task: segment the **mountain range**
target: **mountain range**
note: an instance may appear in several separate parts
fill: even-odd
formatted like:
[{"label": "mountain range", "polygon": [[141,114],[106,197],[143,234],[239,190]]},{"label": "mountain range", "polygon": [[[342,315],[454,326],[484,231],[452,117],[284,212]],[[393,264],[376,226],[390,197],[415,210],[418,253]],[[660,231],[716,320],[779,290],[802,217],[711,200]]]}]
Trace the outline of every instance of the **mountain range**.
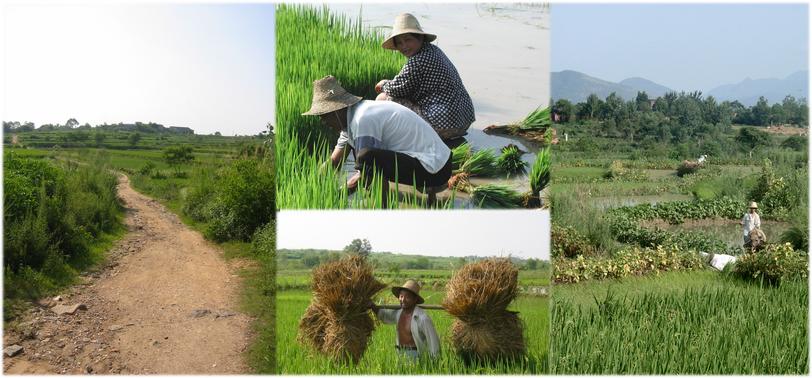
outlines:
[{"label": "mountain range", "polygon": [[[637,77],[628,78],[616,83],[598,78],[574,70],[566,70],[551,73],[552,98],[555,100],[563,98],[573,102],[584,102],[589,95],[594,93],[603,99],[613,92],[626,100],[633,100],[636,96],[638,91],[645,91],[650,98],[656,98],[674,90],[645,78]],[[796,99],[808,98],[808,71],[804,70],[792,74],[783,79],[753,79],[747,78],[738,83],[718,86],[702,94],[706,96],[713,96],[719,101],[732,101],[736,100],[747,106],[751,106],[755,104],[760,96],[764,96],[770,103],[780,102],[788,95],[793,95]]]}]

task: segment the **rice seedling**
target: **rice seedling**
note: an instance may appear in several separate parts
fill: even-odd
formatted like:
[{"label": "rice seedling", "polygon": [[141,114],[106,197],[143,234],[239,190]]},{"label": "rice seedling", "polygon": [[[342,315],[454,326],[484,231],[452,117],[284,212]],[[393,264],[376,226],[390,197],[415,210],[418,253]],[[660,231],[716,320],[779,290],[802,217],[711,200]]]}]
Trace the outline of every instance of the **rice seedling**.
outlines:
[{"label": "rice seedling", "polygon": [[547,147],[539,150],[535,161],[531,169],[529,177],[530,177],[531,194],[536,197],[540,196],[540,192],[546,188],[550,181],[551,159],[551,149]]},{"label": "rice seedling", "polygon": [[551,110],[550,107],[543,108],[539,107],[528,115],[528,116],[517,124],[518,128],[522,130],[542,130],[548,127],[552,124],[550,113]]},{"label": "rice seedling", "polygon": [[463,162],[455,173],[465,173],[469,176],[496,176],[499,172],[499,168],[496,163],[497,159],[493,149],[482,149],[471,154],[469,158]]},{"label": "rice seedling", "polygon": [[[312,82],[327,75],[334,75],[348,91],[368,99],[375,98],[374,86],[380,79],[396,75],[406,60],[400,54],[380,48],[380,42],[384,37],[383,32],[362,29],[361,21],[330,13],[329,9],[302,5],[279,4],[276,9],[277,62],[276,67],[276,150],[278,207],[286,209],[377,208],[385,207],[379,190],[383,184],[380,177],[375,177],[369,187],[361,187],[352,197],[342,183],[345,173],[325,165],[329,158],[336,135],[320,124],[318,117],[307,117],[300,114],[309,108],[312,92]],[[396,193],[390,197],[396,201],[387,201],[389,207],[396,207],[400,205]],[[409,198],[410,203],[420,203],[419,197]]]},{"label": "rice seedling", "polygon": [[515,174],[524,173],[528,164],[521,159],[523,152],[515,145],[511,144],[501,149],[502,154],[497,159],[496,164],[500,169],[501,171],[506,172],[508,176]]},{"label": "rice seedling", "polygon": [[464,162],[470,158],[472,153],[470,144],[466,142],[452,149],[452,167],[456,170],[460,168]]},{"label": "rice seedling", "polygon": [[471,191],[471,196],[474,203],[483,208],[520,208],[524,199],[522,194],[505,185],[499,184],[486,184],[474,187]]}]

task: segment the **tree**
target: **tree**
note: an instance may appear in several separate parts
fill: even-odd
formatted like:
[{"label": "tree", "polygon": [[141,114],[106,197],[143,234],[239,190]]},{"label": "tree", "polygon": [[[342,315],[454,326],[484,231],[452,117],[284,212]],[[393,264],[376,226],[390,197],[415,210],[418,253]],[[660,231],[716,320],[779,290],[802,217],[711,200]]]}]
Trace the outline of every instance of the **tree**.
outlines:
[{"label": "tree", "polygon": [[99,131],[98,131],[94,133],[94,140],[97,146],[100,146],[103,142],[105,140],[106,136],[105,134]]},{"label": "tree", "polygon": [[585,106],[586,114],[588,114],[589,119],[593,119],[598,113],[602,107],[602,101],[597,95],[593,93],[588,96]]},{"label": "tree", "polygon": [[766,99],[762,96],[761,96],[751,111],[752,115],[752,124],[759,126],[764,126],[769,124],[771,113],[770,108]]},{"label": "tree", "polygon": [[169,166],[174,168],[176,172],[179,172],[180,166],[188,163],[194,160],[193,149],[189,146],[171,146],[164,150],[163,155],[165,160]]},{"label": "tree", "polygon": [[571,102],[566,99],[560,99],[555,102],[552,108],[552,112],[559,115],[561,117],[559,122],[564,123],[571,122],[575,114],[575,108]]},{"label": "tree", "polygon": [[743,145],[745,147],[749,149],[753,149],[760,146],[771,146],[771,140],[769,134],[751,127],[744,127],[739,130],[739,133],[736,137],[736,141]]},{"label": "tree", "polygon": [[141,139],[141,134],[137,132],[129,135],[128,141],[131,146],[136,146],[137,144]]},{"label": "tree", "polygon": [[367,239],[354,239],[351,243],[344,248],[344,252],[357,254],[365,258],[369,256],[372,251],[372,247],[370,243]]},{"label": "tree", "polygon": [[221,136],[222,134],[218,131],[217,131],[213,134],[216,136]]},{"label": "tree", "polygon": [[538,267],[538,260],[534,258],[531,258],[527,260],[526,265],[525,265],[527,270],[536,270]]},{"label": "tree", "polygon": [[640,91],[642,92],[638,92],[635,101],[636,109],[639,111],[648,111],[652,109],[650,102],[649,97],[645,91]]},{"label": "tree", "polygon": [[75,118],[71,118],[67,121],[66,122],[65,127],[69,129],[71,129],[79,125],[79,123]]}]

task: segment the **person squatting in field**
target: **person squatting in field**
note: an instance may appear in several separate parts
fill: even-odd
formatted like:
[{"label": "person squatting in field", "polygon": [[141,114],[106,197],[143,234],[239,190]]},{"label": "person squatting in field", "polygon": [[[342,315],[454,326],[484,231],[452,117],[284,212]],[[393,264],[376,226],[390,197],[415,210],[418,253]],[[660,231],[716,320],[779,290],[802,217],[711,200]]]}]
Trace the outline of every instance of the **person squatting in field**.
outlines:
[{"label": "person squatting in field", "polygon": [[350,190],[355,188],[362,172],[368,177],[365,183],[369,184],[374,173],[379,172],[383,177],[382,202],[386,205],[388,190],[388,181],[414,186],[419,190],[446,185],[451,175],[451,151],[427,123],[416,114],[403,106],[394,102],[365,100],[347,92],[334,76],[327,76],[314,82],[313,98],[310,110],[302,114],[320,116],[323,123],[334,130],[346,132],[348,145],[355,150],[356,172],[346,183]]},{"label": "person squatting in field", "polygon": [[399,355],[409,357],[415,361],[422,355],[435,358],[440,354],[440,344],[438,335],[431,319],[425,311],[416,305],[425,302],[419,294],[420,287],[416,281],[409,280],[401,286],[392,288],[392,293],[400,300],[401,308],[394,310],[380,308],[370,301],[369,306],[379,319],[386,324],[396,324],[397,330],[396,343],[395,347]]},{"label": "person squatting in field", "polygon": [[[398,51],[409,59],[398,74],[391,80],[384,79],[378,82],[375,87],[378,101],[391,101],[401,104],[414,112],[426,121],[447,144],[457,138],[465,136],[469,127],[475,120],[475,113],[472,101],[455,67],[440,48],[430,43],[436,39],[436,35],[424,32],[416,18],[407,12],[396,17],[390,36],[382,44],[383,48]],[[332,161],[335,165],[345,157],[348,137],[345,132],[341,132],[333,153]]]}]

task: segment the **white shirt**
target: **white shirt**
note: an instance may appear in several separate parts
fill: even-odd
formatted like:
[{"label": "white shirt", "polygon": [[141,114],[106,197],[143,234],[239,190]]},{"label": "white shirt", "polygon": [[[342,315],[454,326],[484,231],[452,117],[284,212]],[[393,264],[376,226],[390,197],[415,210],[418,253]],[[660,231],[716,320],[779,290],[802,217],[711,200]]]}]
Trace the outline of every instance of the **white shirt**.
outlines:
[{"label": "white shirt", "polygon": [[[451,154],[450,150],[428,123],[410,109],[391,101],[378,101],[364,100],[348,108],[347,117],[347,143],[358,151],[363,148],[370,147],[398,152],[416,158],[429,173],[436,173],[446,164]],[[339,137],[339,143],[343,142]]]},{"label": "white shirt", "polygon": [[748,236],[752,230],[756,228],[760,228],[760,216],[756,213],[751,214],[749,212],[744,215],[742,222],[743,224],[743,235]]},{"label": "white shirt", "polygon": [[[422,308],[416,306],[413,311],[412,318],[410,324],[410,330],[419,354],[428,353],[434,358],[439,354],[440,350],[439,338],[437,334],[432,321]],[[377,315],[382,322],[388,324],[397,324],[403,309],[392,310],[386,309],[379,309]],[[399,336],[397,336],[397,345],[400,345]]]}]

